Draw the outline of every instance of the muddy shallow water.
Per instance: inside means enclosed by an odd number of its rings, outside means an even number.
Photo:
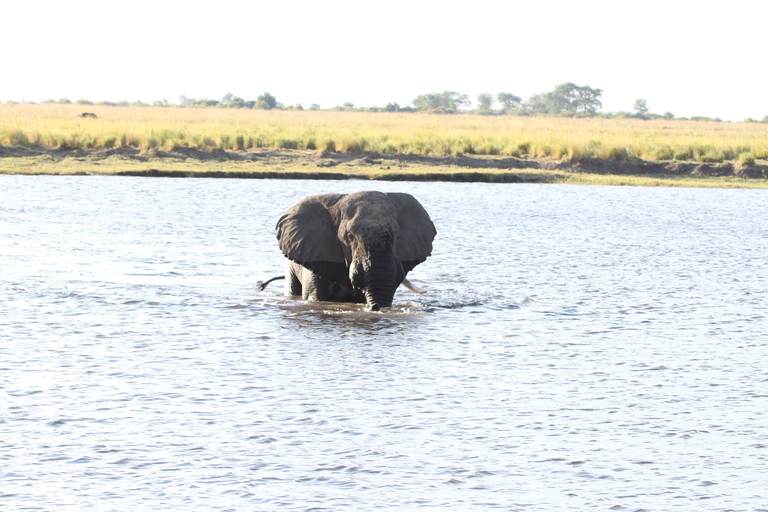
[[[423,183],[0,176],[0,510],[534,510],[768,510],[768,369],[768,191]],[[280,282],[259,293],[254,283],[282,272],[283,262],[273,233],[276,220],[288,207],[306,195],[373,188],[409,192],[425,206],[438,230],[433,256],[408,276],[429,293],[422,296],[400,288],[391,311],[372,314],[355,305],[313,304],[282,297]]]

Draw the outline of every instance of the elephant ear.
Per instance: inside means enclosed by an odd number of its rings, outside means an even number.
[[[348,279],[344,255],[338,237],[338,227],[328,209],[344,196],[339,193],[307,197],[289,209],[279,220],[276,227],[279,246],[286,258],[309,269],[319,276],[332,282],[343,283]]]
[[[406,273],[425,260],[431,255],[432,243],[436,234],[436,229],[425,209],[412,195],[404,193],[389,193],[388,195],[397,206],[398,214],[397,220],[400,228],[400,235],[395,252]]]

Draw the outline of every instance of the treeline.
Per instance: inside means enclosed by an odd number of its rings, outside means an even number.
[[[451,114],[470,113],[486,115],[549,116],[654,119],[671,119],[718,122],[722,119],[703,116],[677,117],[671,112],[657,114],[650,112],[647,101],[641,98],[635,100],[630,111],[602,113],[602,89],[582,86],[569,82],[558,85],[551,91],[532,95],[526,100],[510,92],[484,93],[477,97],[474,109],[468,95],[455,91],[445,91],[419,95],[412,102],[412,106],[401,106],[397,103],[389,103],[383,107],[356,107],[351,101],[329,109],[322,109],[316,102],[310,105],[309,110],[376,112],[425,112],[439,114]],[[226,108],[276,110],[305,110],[301,103],[289,107],[278,101],[270,92],[264,92],[253,101],[227,93],[221,100],[189,98],[180,94],[178,107]],[[166,98],[150,103],[124,101],[114,102],[105,101],[93,102],[83,99],[73,102],[66,98],[57,100],[49,99],[43,103],[73,103],[82,105],[167,107],[173,106]],[[744,121],[768,123],[768,114],[759,121],[749,117]]]

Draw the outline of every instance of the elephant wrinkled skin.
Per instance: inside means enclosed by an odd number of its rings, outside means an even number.
[[[400,283],[408,284],[406,274],[430,255],[436,230],[426,211],[413,196],[403,193],[385,193],[368,191],[349,194],[330,194],[307,197],[289,209],[277,222],[277,237],[281,250],[288,260],[285,277],[285,294],[310,300],[367,303],[372,311],[391,306],[395,291]]]

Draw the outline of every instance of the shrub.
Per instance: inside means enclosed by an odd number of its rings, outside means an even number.
[[[747,167],[754,166],[756,161],[754,155],[751,153],[741,153],[738,157],[738,167]]]
[[[282,138],[277,141],[277,147],[283,149],[299,149],[299,142],[295,139],[286,138]]]
[[[611,160],[630,160],[630,155],[628,149],[625,147],[612,147],[608,153],[608,158]]]
[[[652,155],[655,160],[661,161],[674,160],[675,154],[671,148],[667,146],[662,146],[654,149]]]
[[[496,145],[489,141],[486,142],[480,147],[478,152],[481,154],[490,155],[497,155],[501,153],[500,148]]]
[[[7,137],[10,145],[19,145],[24,146],[29,144],[28,138],[26,134],[23,130],[15,130],[7,134]]]
[[[725,159],[724,153],[713,148],[711,148],[699,156],[699,160],[706,163],[722,163]]]

